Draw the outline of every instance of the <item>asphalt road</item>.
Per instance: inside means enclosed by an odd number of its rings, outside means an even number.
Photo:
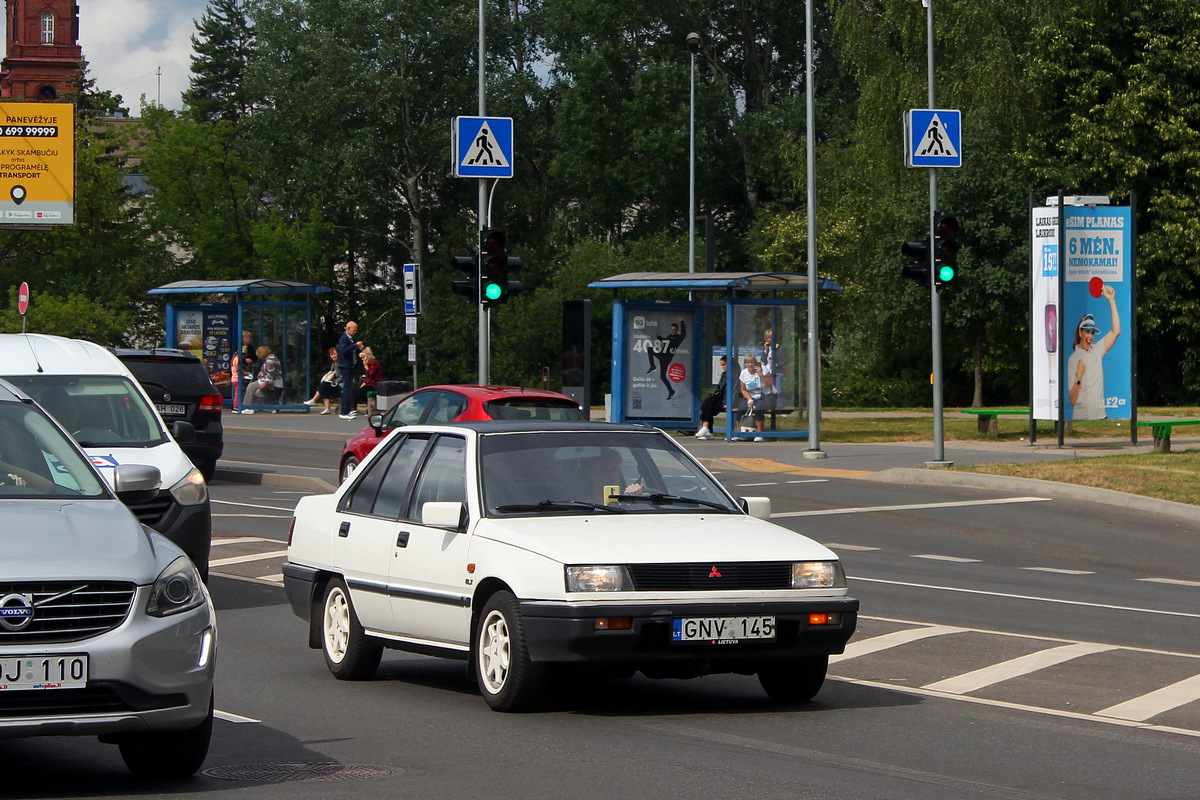
[[[332,436],[277,436],[249,429],[230,432],[229,464],[266,472],[264,485],[215,480],[212,587],[220,624],[216,730],[208,762],[197,779],[167,786],[148,785],[126,777],[115,749],[88,739],[0,741],[0,753],[22,768],[5,777],[5,797],[214,796],[235,792],[238,798],[378,797],[401,798],[841,798],[1183,798],[1200,796],[1200,538],[1193,520],[1082,499],[989,489],[885,482],[837,467],[836,457],[806,472],[753,471],[714,453],[718,476],[734,494],[771,496],[776,522],[827,543],[841,554],[862,609],[859,629],[815,702],[794,710],[771,705],[753,677],[717,676],[688,681],[636,679],[578,688],[542,714],[502,715],[489,711],[458,663],[389,652],[373,681],[346,684],[332,679],[284,600],[279,574],[292,506],[304,492],[333,479],[345,422]]]

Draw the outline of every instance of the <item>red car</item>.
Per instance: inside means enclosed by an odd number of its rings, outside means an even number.
[[[345,444],[339,467],[340,480],[345,481],[353,470],[392,429],[408,425],[469,421],[534,419],[548,421],[574,421],[587,420],[588,416],[575,400],[561,393],[510,386],[435,385],[420,388],[407,395],[382,414],[372,415],[367,426]]]

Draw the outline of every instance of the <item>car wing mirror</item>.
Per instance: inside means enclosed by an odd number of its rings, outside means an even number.
[[[181,444],[193,442],[195,438],[195,429],[192,423],[184,420],[179,420],[172,423],[171,430],[171,434],[175,441]]]
[[[423,526],[441,528],[458,532],[465,531],[467,518],[466,507],[462,502],[431,502],[422,504],[421,520]]]
[[[771,518],[771,501],[769,497],[741,497],[740,504],[743,510],[751,517],[769,521]]]
[[[116,494],[121,501],[127,505],[143,503],[153,500],[158,496],[161,484],[161,472],[157,467],[137,464],[118,464],[115,469],[114,488]]]
[[[383,414],[373,414],[368,417],[368,424],[378,432],[381,436],[384,431],[383,422]]]

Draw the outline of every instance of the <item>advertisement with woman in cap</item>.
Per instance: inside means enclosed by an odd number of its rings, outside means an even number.
[[[1105,419],[1107,415],[1102,359],[1113,346],[1121,332],[1120,320],[1115,299],[1115,289],[1110,285],[1104,285],[1100,293],[1108,301],[1111,315],[1111,329],[1101,337],[1093,313],[1084,314],[1076,328],[1074,338],[1074,350],[1067,363],[1068,396],[1071,404],[1071,420],[1092,420]]]

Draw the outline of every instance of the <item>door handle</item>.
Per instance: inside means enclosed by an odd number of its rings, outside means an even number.
[[[402,531],[398,533],[396,544],[397,548],[406,548],[408,543],[410,534],[408,531]]]
[[[348,521],[343,521],[339,528],[338,536],[342,538],[348,537],[349,532],[351,523]]]

